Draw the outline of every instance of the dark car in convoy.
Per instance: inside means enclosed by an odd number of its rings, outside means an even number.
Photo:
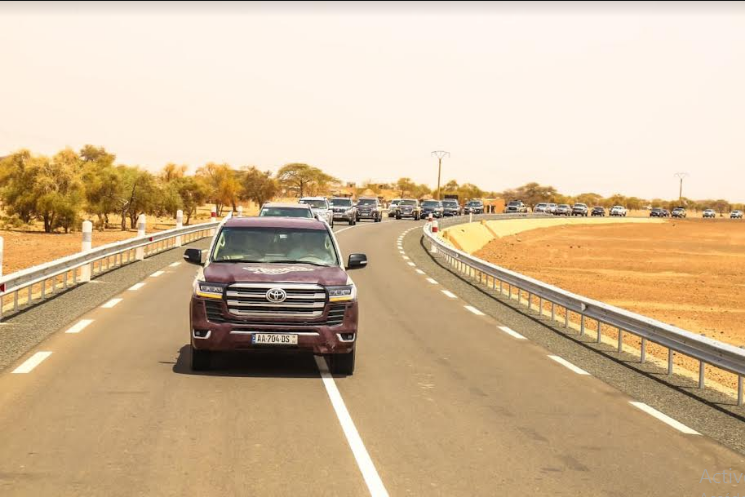
[[[586,217],[588,216],[588,212],[589,210],[587,205],[583,203],[575,203],[572,208],[571,213],[572,216],[582,216]]]
[[[332,373],[350,375],[354,373],[358,327],[358,305],[356,287],[346,270],[366,266],[368,260],[364,254],[351,254],[345,269],[337,242],[329,225],[316,219],[269,217],[229,218],[220,225],[208,251],[189,247],[183,256],[186,261],[200,266],[194,281],[190,307],[191,367],[195,370],[210,369],[212,354],[223,351],[254,351],[274,349],[311,353],[327,357]]]
[[[444,213],[444,208],[442,202],[437,200],[424,200],[421,204],[421,216],[426,219],[430,214],[435,218],[442,218]]]
[[[572,208],[567,204],[558,204],[554,212],[554,215],[561,216],[570,216]]]
[[[357,209],[350,198],[342,197],[335,197],[331,199],[330,204],[334,220],[346,220],[350,226],[356,224],[357,216]]]
[[[419,220],[421,217],[421,209],[419,203],[416,199],[403,199],[396,208],[395,218],[399,220],[403,218],[412,218],[415,220]]]
[[[668,217],[668,213],[665,209],[659,208],[653,208],[650,212],[649,217]]]
[[[484,214],[484,203],[480,200],[470,200],[465,204],[463,212],[465,214]]]
[[[357,220],[370,219],[376,222],[380,222],[382,219],[382,208],[378,199],[374,197],[364,197],[359,199],[356,205],[357,211]]]
[[[604,217],[606,213],[604,208],[600,206],[594,206],[591,212],[591,216],[594,217],[598,216],[600,217]]]
[[[443,216],[457,216],[461,214],[461,209],[459,204],[457,200],[453,199],[442,199],[443,212]]]
[[[675,218],[686,218],[687,214],[685,209],[681,207],[676,207],[678,208],[673,209],[671,216]]]
[[[505,211],[507,213],[527,213],[528,209],[522,201],[518,200],[511,200],[507,205]]]

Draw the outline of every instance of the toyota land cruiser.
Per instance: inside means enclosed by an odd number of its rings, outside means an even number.
[[[188,248],[183,256],[186,261],[200,266],[194,284],[190,307],[191,365],[194,370],[209,370],[212,354],[219,351],[267,349],[272,347],[310,352],[327,357],[332,373],[350,375],[354,373],[358,318],[358,308],[356,287],[342,264],[342,258],[337,242],[329,224],[315,219],[272,217],[227,218],[221,225],[207,250]],[[364,267],[368,261],[364,254],[350,254],[346,269]]]

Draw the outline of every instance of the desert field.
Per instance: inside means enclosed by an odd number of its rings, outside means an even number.
[[[745,222],[726,219],[667,220],[658,224],[628,224],[561,226],[531,230],[495,239],[474,254],[478,257],[579,294],[630,310],[705,336],[741,347],[745,346],[745,302],[742,297],[745,286]],[[707,366],[707,377],[729,388],[734,388],[737,380],[735,375]],[[677,354],[673,363],[690,371],[697,371],[698,362]],[[667,349],[651,344],[647,353],[659,359],[666,359]],[[638,338],[626,334],[623,342],[637,349],[640,344]],[[615,330],[605,330],[613,335]]]

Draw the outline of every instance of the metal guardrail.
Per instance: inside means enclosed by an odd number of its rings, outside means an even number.
[[[211,235],[220,222],[216,221],[206,223],[171,229],[101,246],[86,252],[78,253],[0,277],[0,319],[7,310],[16,311],[23,307],[31,305],[36,301],[46,299],[49,295],[87,281],[93,276],[156,254]],[[25,295],[21,295],[22,290],[26,290]]]
[[[596,323],[596,342],[601,343],[603,326],[616,330],[619,352],[623,351],[623,336],[626,332],[641,338],[641,363],[645,362],[647,341],[668,348],[668,374],[673,374],[673,354],[677,353],[699,360],[699,388],[705,387],[705,368],[707,364],[738,375],[737,404],[743,406],[743,377],[745,373],[745,350],[676,327],[659,321],[576,294],[482,260],[449,245],[431,231],[431,226],[428,222],[424,227],[424,238],[432,255],[441,258],[454,270],[492,289],[512,301],[516,292],[518,305],[527,305],[529,311],[535,307],[542,317],[550,316],[552,321],[557,321],[557,311],[562,311],[564,326],[569,328],[572,312],[578,317],[580,334],[584,335],[587,331],[588,319]],[[474,221],[503,219],[550,217],[528,215],[486,215],[473,217]],[[451,226],[468,222],[467,218],[459,217],[441,221],[440,226]]]

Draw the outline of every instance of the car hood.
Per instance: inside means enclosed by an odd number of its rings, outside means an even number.
[[[348,275],[340,266],[326,267],[316,266],[308,264],[271,264],[249,263],[228,263],[212,262],[202,269],[203,277],[205,281],[228,284],[237,283],[265,283],[269,284],[290,283],[316,283],[324,286],[335,285],[347,285]]]

